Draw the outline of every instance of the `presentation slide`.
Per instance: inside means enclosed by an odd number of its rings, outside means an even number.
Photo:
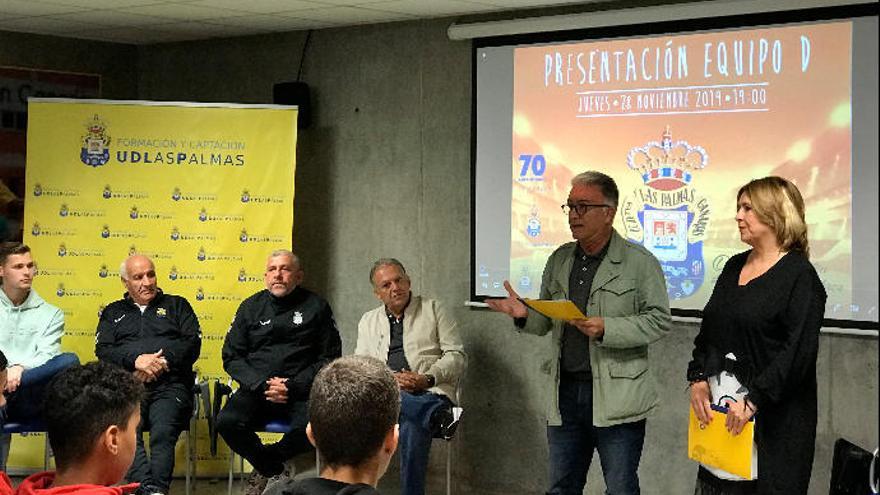
[[[499,169],[488,172],[505,191],[490,192],[493,214],[508,215],[499,225],[480,212],[481,181],[486,182],[479,158],[487,156],[478,135],[475,294],[487,296],[505,295],[498,281],[508,278],[522,297],[538,297],[545,260],[559,245],[572,240],[567,216],[562,210],[574,175],[594,169],[614,177],[621,193],[614,227],[624,238],[647,247],[661,263],[672,308],[701,311],[726,260],[749,247],[741,242],[735,220],[737,189],[752,179],[775,174],[793,181],[804,195],[812,260],[829,294],[826,318],[877,321],[876,258],[873,279],[854,283],[854,271],[865,268],[854,264],[854,229],[873,218],[874,245],[864,247],[876,254],[876,140],[873,145],[874,186],[865,194],[873,212],[858,211],[854,201],[853,126],[853,24],[852,20],[671,35],[510,47],[502,53],[487,50],[482,58],[510,56],[510,102],[499,104],[503,114],[508,111],[510,138],[498,137],[499,145],[510,146],[509,160],[487,160]],[[478,131],[485,128],[480,122],[480,83],[478,79]],[[494,232],[495,240],[481,233],[481,225]],[[876,93],[872,97],[876,133]],[[498,238],[510,240],[499,250]]]

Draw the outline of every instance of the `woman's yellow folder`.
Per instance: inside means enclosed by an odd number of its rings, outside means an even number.
[[[690,414],[688,432],[688,457],[702,464],[718,468],[746,479],[754,479],[757,473],[752,472],[753,464],[752,460],[754,436],[754,421],[749,421],[744,427],[742,432],[736,436],[731,435],[725,427],[726,413],[718,410],[714,406],[711,412],[713,419],[709,424],[704,426],[698,421],[692,407],[690,408]]]

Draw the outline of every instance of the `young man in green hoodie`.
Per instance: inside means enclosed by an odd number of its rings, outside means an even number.
[[[130,495],[138,488],[138,484],[115,486],[124,476],[134,458],[137,426],[140,421],[140,403],[144,395],[143,385],[131,374],[109,363],[92,362],[82,366],[77,365],[64,371],[54,378],[47,387],[44,413],[50,444],[55,456],[57,470],[35,474],[25,479],[15,490],[4,473],[0,473],[0,495]]]
[[[11,421],[31,420],[39,415],[45,385],[59,372],[79,362],[76,354],[59,352],[64,323],[62,311],[43,300],[32,287],[36,269],[28,246],[15,242],[5,242],[0,245],[0,351],[8,358],[7,379],[3,391],[6,397],[6,405],[0,408],[0,427]],[[5,472],[10,436],[0,434],[0,470]]]

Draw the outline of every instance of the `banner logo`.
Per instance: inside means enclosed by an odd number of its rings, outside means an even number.
[[[251,194],[248,189],[243,189],[240,198],[241,203],[248,204],[281,204],[285,202],[285,198],[280,196],[258,195]]]
[[[77,189],[73,189],[68,186],[62,189],[62,188],[45,187],[39,182],[34,185],[32,191],[33,197],[54,197],[71,198],[80,196],[80,191]]]
[[[216,194],[204,192],[188,193],[183,193],[179,186],[174,187],[170,197],[174,201],[217,201],[218,198]]]
[[[106,126],[96,113],[92,120],[86,124],[86,133],[82,138],[82,145],[80,158],[83,163],[90,166],[96,167],[104,165],[109,161],[110,152],[109,147],[111,139],[106,130]]]
[[[179,271],[176,265],[172,265],[169,272],[168,277],[170,281],[185,280],[197,280],[214,281],[215,277],[214,272],[209,271],[195,272]]]
[[[541,223],[538,215],[538,211],[536,207],[533,207],[531,211],[531,215],[527,222],[526,231],[527,235],[533,238],[537,237],[541,232]]]
[[[103,295],[102,292],[96,290],[80,289],[73,289],[73,290],[66,288],[64,282],[59,282],[55,292],[56,296],[60,297],[99,297]]]
[[[689,144],[685,141],[673,141],[668,125],[660,142],[653,141],[630,150],[627,157],[627,166],[641,177],[644,185],[625,198],[621,206],[621,214],[627,238],[646,247],[659,260],[667,282],[667,290],[671,300],[681,299],[692,295],[704,284],[705,272],[703,257],[703,244],[709,223],[710,207],[708,200],[693,186],[694,174],[707,166],[709,160],[708,153],[702,147]]]
[[[241,283],[252,282],[263,282],[263,276],[256,274],[248,274],[245,268],[241,268],[238,273],[237,277],[237,281]]]

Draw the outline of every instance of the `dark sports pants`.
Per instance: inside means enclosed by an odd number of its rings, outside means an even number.
[[[126,478],[131,481],[152,485],[166,493],[171,483],[175,458],[175,446],[180,433],[187,428],[192,411],[193,394],[191,385],[173,382],[160,384],[147,388],[147,395],[141,406],[141,422],[137,434],[137,448],[135,458]],[[149,431],[150,453],[147,457],[143,439],[143,431]]]
[[[299,454],[313,449],[305,434],[305,428],[308,422],[308,401],[300,401],[282,404],[268,402],[262,394],[239,389],[236,393],[232,394],[217,418],[216,429],[233,451],[245,458],[263,475],[268,477],[280,474],[284,469],[283,462]],[[263,445],[256,432],[262,430],[268,422],[279,420],[290,422],[291,430],[276,443]]]

